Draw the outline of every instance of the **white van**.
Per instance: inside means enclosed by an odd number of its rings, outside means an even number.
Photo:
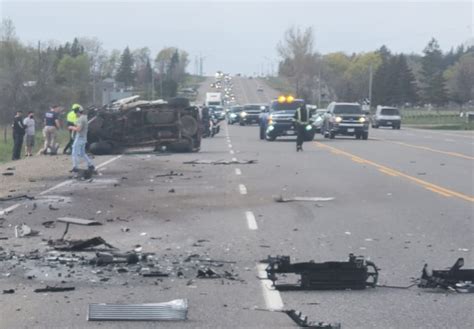
[[[394,129],[400,129],[401,125],[401,117],[399,109],[394,107],[380,106],[380,105],[376,107],[376,112],[372,119],[372,128],[377,128],[381,126],[390,126]]]

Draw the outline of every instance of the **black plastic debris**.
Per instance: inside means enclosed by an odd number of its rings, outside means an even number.
[[[153,271],[155,272],[143,273],[142,276],[145,277],[169,277],[169,275],[170,274],[157,271]]]
[[[335,261],[316,263],[314,261],[297,263],[291,264],[289,256],[283,256],[269,257],[262,262],[269,264],[266,268],[267,275],[277,290],[330,290],[353,289],[364,289],[367,287],[376,287],[378,278],[378,269],[373,262],[366,260],[361,256],[357,257],[350,253],[349,260],[345,262]],[[277,274],[293,273],[302,276],[298,283],[276,284],[278,279]]]
[[[0,198],[0,202],[16,200],[21,199],[26,199],[31,200],[35,199],[34,197],[24,194],[22,195],[14,195]]]
[[[3,294],[14,294],[15,292],[15,290],[13,289],[6,289],[8,290],[3,290]]]
[[[427,264],[424,265],[420,282],[417,287],[424,288],[441,288],[463,293],[474,293],[474,269],[461,269],[464,265],[464,258],[458,258],[454,265],[449,270],[434,270],[430,271]]]
[[[301,314],[303,313],[299,312],[298,312],[292,309],[293,310],[285,310],[282,312],[286,314],[300,327],[306,328],[323,329],[340,329],[342,324],[338,323],[328,323],[322,322],[308,321],[308,317]]]
[[[15,174],[12,172],[5,172],[1,174],[4,176],[12,176]]]
[[[197,276],[197,278],[221,278],[221,275],[220,275],[210,268],[207,268],[203,269],[198,269]]]
[[[34,290],[35,293],[56,292],[62,292],[71,291],[75,290],[75,287],[56,287],[46,286],[45,288],[41,288],[37,289]]]

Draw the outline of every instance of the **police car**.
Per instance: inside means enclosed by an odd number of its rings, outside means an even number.
[[[268,141],[274,141],[277,137],[286,136],[296,136],[296,131],[293,118],[297,109],[305,104],[303,99],[296,99],[290,95],[288,96],[279,96],[278,99],[272,101],[271,103],[269,112],[263,113],[260,117],[260,139],[265,139]],[[306,136],[305,140],[313,140],[315,133],[314,125],[308,124],[306,128]]]

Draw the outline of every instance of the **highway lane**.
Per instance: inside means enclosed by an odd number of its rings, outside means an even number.
[[[380,279],[381,284],[405,286],[420,274],[425,261],[435,268],[444,268],[453,264],[457,257],[465,257],[467,267],[474,268],[473,245],[472,159],[469,143],[440,142],[448,138],[470,141],[469,133],[442,133],[408,129],[399,131],[384,129],[372,130],[368,142],[345,138],[327,140],[318,135],[313,142],[305,143],[303,152],[296,153],[294,139],[290,138],[269,142],[259,140],[257,126],[222,125],[222,132],[213,138],[203,140],[201,152],[188,154],[158,154],[137,152],[125,155],[106,165],[95,182],[66,184],[44,194],[70,198],[71,202],[59,203],[57,212],[40,205],[34,212],[31,203],[24,204],[5,217],[10,228],[23,221],[40,231],[44,238],[61,236],[64,227],[44,228],[41,222],[63,216],[94,218],[105,224],[97,227],[72,227],[67,238],[82,238],[99,235],[122,251],[132,250],[140,245],[145,252],[155,252],[164,271],[174,271],[162,281],[144,278],[135,273],[121,274],[104,270],[105,274],[90,274],[95,268],[75,266],[72,278],[59,277],[42,266],[36,278],[28,281],[22,268],[0,268],[0,273],[11,273],[0,277],[0,289],[16,288],[17,293],[0,299],[1,327],[90,328],[129,328],[130,322],[86,323],[85,319],[88,302],[144,303],[189,298],[189,321],[158,323],[164,328],[295,328],[294,324],[284,314],[256,311],[252,308],[293,308],[301,310],[313,320],[343,323],[343,328],[467,328],[474,325],[472,314],[472,296],[426,292],[414,287],[408,290],[382,288],[354,291],[277,292],[267,287],[256,264],[269,255],[290,255],[293,261],[346,260],[350,252],[368,257],[381,268]],[[183,261],[173,265],[164,261],[169,258],[182,260],[193,254],[235,262],[231,267],[243,281],[215,279],[196,279],[192,273],[178,279],[174,269],[176,265],[186,268],[188,264]],[[252,103],[268,101],[278,93],[257,93],[255,80],[242,78],[235,81],[237,97]],[[2,242],[2,249],[22,252],[47,248],[40,238],[11,239]],[[36,294],[31,291],[42,285],[62,282],[76,286],[76,291],[66,294]],[[336,198],[329,202],[276,203],[272,197],[279,196],[323,196]],[[194,160],[257,160],[256,164],[215,165],[182,163]],[[135,328],[154,328],[157,323],[132,323]],[[170,178],[156,176],[171,171],[183,175]],[[209,89],[209,78],[200,89],[202,93]],[[110,277],[109,282],[98,281],[103,276]],[[122,227],[130,227],[130,232],[122,232]],[[421,139],[427,133],[432,139]]]

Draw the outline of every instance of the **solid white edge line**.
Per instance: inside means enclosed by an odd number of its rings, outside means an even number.
[[[254,215],[253,212],[249,211],[246,211],[245,213],[249,230],[257,230],[258,228],[258,226]]]
[[[73,182],[73,180],[66,180],[46,190],[39,193],[39,195],[43,195]],[[122,155],[118,155],[118,156],[112,158],[100,164],[96,167],[98,169],[109,164],[118,159],[122,157]]]
[[[15,204],[5,209],[1,210],[0,211],[0,216],[1,216],[5,215],[9,213],[20,206],[22,204],[18,203],[16,204]]]
[[[257,268],[258,276],[261,282],[263,295],[266,307],[269,310],[283,310],[284,306],[283,301],[279,292],[279,291],[274,288],[271,280],[268,279],[267,274],[265,270],[267,264],[257,264]]]
[[[237,175],[241,175],[242,173],[240,169],[239,168],[235,168],[235,174]]]
[[[247,194],[247,187],[246,189],[245,185],[241,184],[239,184],[239,188],[240,194],[245,195]]]

